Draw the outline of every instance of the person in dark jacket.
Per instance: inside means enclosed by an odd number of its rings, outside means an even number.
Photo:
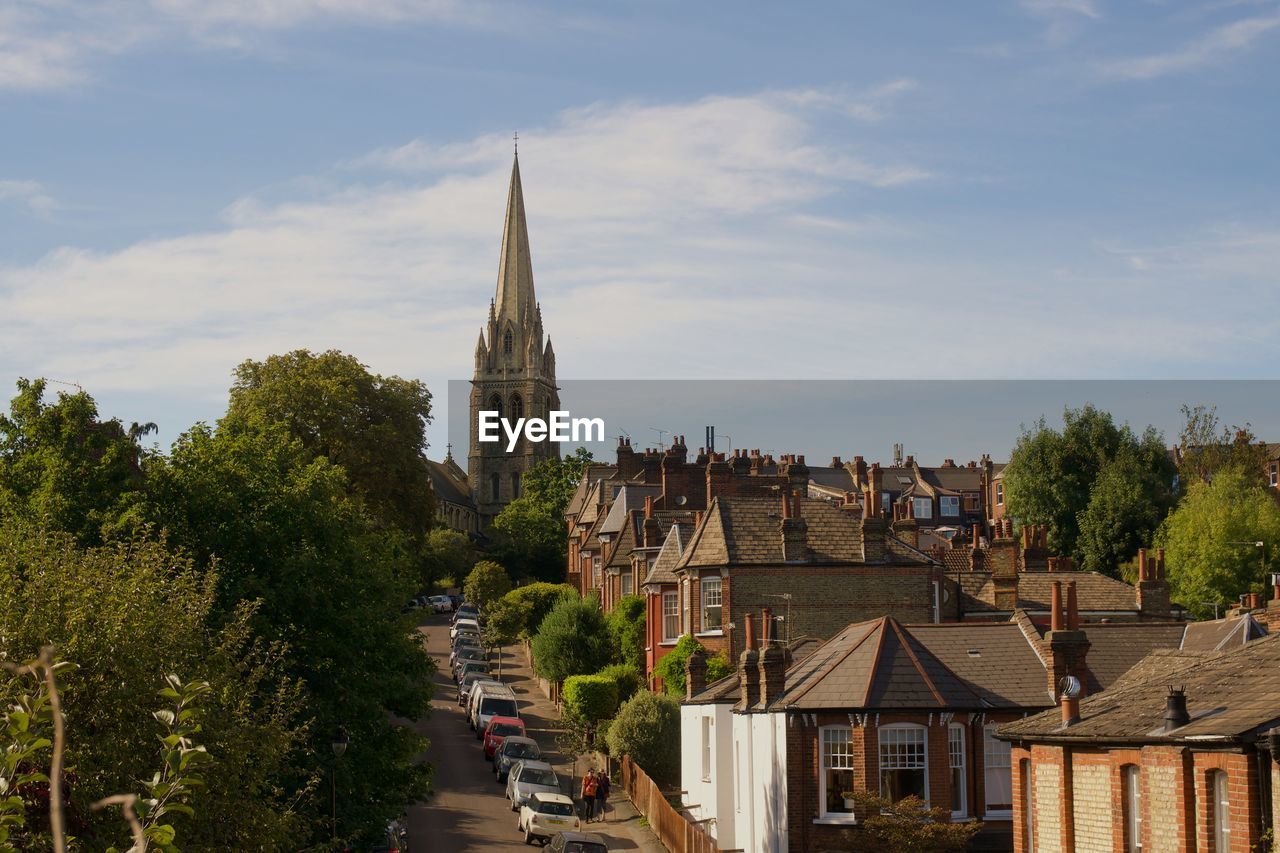
[[[594,814],[594,819],[604,822],[610,789],[610,781],[608,776],[603,770],[597,773],[597,781],[595,794],[596,806]]]

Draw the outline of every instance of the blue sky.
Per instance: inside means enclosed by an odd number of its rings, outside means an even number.
[[[1039,0],[912,4],[463,3],[446,0],[23,0],[0,9],[0,379],[44,375],[85,385],[111,416],[160,422],[165,441],[195,420],[218,417],[234,364],[296,347],[344,348],[382,372],[422,377],[444,398],[444,380],[469,376],[472,345],[493,290],[512,131],[519,130],[535,277],[562,378],[1272,378],[1280,339],[1280,165],[1280,3]]]

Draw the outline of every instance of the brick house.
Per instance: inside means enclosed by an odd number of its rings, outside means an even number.
[[[1090,691],[1105,690],[1154,649],[1186,651],[1224,647],[1260,636],[1265,630],[1248,616],[1214,623],[1081,623],[1073,582],[1057,580],[1047,630],[1019,610],[1011,621],[909,625],[887,616],[849,625],[809,654],[768,638],[761,649],[751,648],[752,615],[741,616],[748,638],[736,674],[703,688],[704,662],[695,656],[688,667],[689,694],[682,707],[682,787],[689,816],[706,824],[721,847],[757,851],[814,851],[855,849],[858,818],[838,794],[851,789],[879,791],[894,797],[914,793],[950,810],[955,820],[980,819],[986,824],[974,847],[1009,850],[1013,842],[1015,789],[1012,751],[996,734],[998,726],[1053,707],[1061,677],[1072,674]],[[760,615],[766,628],[778,624],[767,610]]]
[[[1280,817],[1280,729],[1280,697],[1268,677],[1280,666],[1280,637],[1271,634],[1251,642],[1247,630],[1259,624],[1248,615],[1239,617],[1214,650],[1166,650],[1153,653],[1107,690],[1084,700],[1064,700],[1062,708],[1000,727],[999,736],[1012,743],[1015,850],[1021,853],[1084,850],[1111,851],[1200,851],[1204,853],[1240,853],[1273,848],[1263,842]]]

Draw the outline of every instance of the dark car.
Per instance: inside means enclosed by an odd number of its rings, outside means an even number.
[[[608,853],[608,849],[605,839],[600,835],[593,833],[569,832],[561,832],[551,839],[548,849],[554,853]]]
[[[464,604],[464,600],[461,595],[453,594],[449,594],[447,597],[451,600],[452,607],[455,611]]]

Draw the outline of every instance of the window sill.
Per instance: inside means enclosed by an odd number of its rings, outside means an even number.
[[[984,820],[990,820],[1011,821],[1013,818],[1013,810],[993,810],[985,812],[982,818]]]
[[[813,819],[813,824],[818,825],[857,825],[857,818],[851,814],[846,816],[833,816],[821,817]]]
[[[672,639],[670,640],[664,640],[659,643],[659,647],[673,647],[677,645],[679,639]]]
[[[721,629],[715,629],[697,633],[695,636],[700,637],[719,637],[724,636],[724,631]]]

